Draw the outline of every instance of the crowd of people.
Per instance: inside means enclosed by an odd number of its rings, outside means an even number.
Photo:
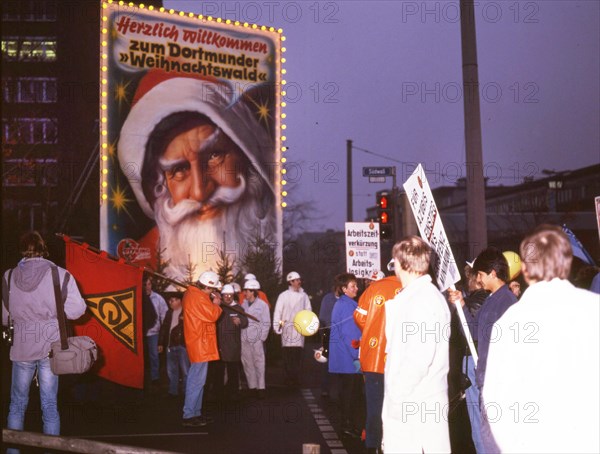
[[[311,309],[310,300],[302,288],[300,274],[291,271],[287,276],[288,289],[280,294],[275,305],[271,323],[271,306],[255,275],[250,273],[245,275],[243,285],[233,282],[223,285],[214,271],[205,271],[200,276],[196,285],[188,287],[185,291],[177,291],[171,286],[162,294],[168,299],[169,309],[163,297],[152,290],[152,281],[150,277],[145,278],[144,285],[146,301],[142,309],[151,315],[145,318],[150,321],[145,329],[146,347],[150,395],[159,391],[159,353],[166,352],[166,370],[168,378],[168,396],[172,398],[184,395],[183,425],[187,427],[201,427],[213,422],[212,418],[201,412],[205,389],[213,400],[239,401],[243,396],[261,399],[266,397],[265,369],[266,363],[266,341],[271,329],[281,337],[285,384],[292,387],[299,386],[301,356],[304,339],[294,328],[293,318],[298,311]]]
[[[404,238],[393,247],[389,268],[395,276],[385,277],[375,274],[357,301],[357,278],[350,274],[337,275],[334,291],[322,299],[320,318],[326,329],[323,334],[330,376],[323,380],[323,395],[328,396],[332,377],[337,378],[341,430],[344,435],[357,437],[361,428],[365,429],[367,453],[405,453],[452,452],[449,413],[457,401],[451,383],[458,374],[461,400],[465,396],[471,428],[472,447],[477,453],[600,452],[600,438],[596,427],[600,424],[599,372],[600,368],[600,298],[597,293],[576,287],[569,281],[573,252],[568,238],[558,226],[542,225],[523,239],[520,248],[522,276],[526,289],[521,294],[521,283],[510,275],[506,256],[496,247],[485,248],[465,269],[465,281],[460,290],[449,289],[440,293],[431,272],[432,251],[425,241],[415,236]],[[465,326],[452,322],[458,310],[464,311]],[[461,350],[457,372],[452,370],[452,355]],[[475,344],[469,347],[465,338],[467,328]]]
[[[204,271],[195,284],[180,290],[172,286],[161,292],[154,291],[152,277],[146,274],[142,283],[142,328],[144,339],[145,389],[150,397],[163,394],[161,371],[166,372],[168,383],[164,394],[171,399],[183,398],[182,425],[186,427],[200,427],[212,423],[214,419],[202,412],[204,392],[208,387],[214,399],[240,400],[243,395],[264,400],[266,395],[265,372],[265,342],[272,328],[281,338],[286,384],[291,387],[299,386],[301,354],[305,339],[292,327],[295,314],[302,310],[311,310],[310,300],[302,288],[300,275],[294,271],[287,275],[288,289],[280,294],[273,310],[255,275],[245,274],[242,286],[235,282],[223,285],[214,271]],[[32,379],[37,376],[40,390],[44,434],[60,435],[60,417],[58,411],[58,378],[50,369],[48,353],[56,336],[43,336],[43,342],[28,342],[31,337],[20,335],[33,326],[41,326],[45,332],[58,333],[57,307],[55,302],[54,283],[49,270],[55,266],[65,295],[64,312],[68,319],[76,320],[86,312],[86,304],[70,274],[47,259],[48,253],[45,241],[38,232],[29,232],[20,239],[22,258],[16,268],[6,271],[3,280],[2,325],[13,329],[17,333],[10,348],[12,367],[11,393],[7,428],[15,430],[23,430]]]
[[[489,246],[465,267],[465,279],[459,289],[439,290],[431,273],[432,248],[418,236],[406,237],[394,245],[388,269],[393,275],[377,271],[364,283],[351,273],[337,274],[332,291],[323,297],[319,313],[322,347],[314,357],[325,364],[321,378],[324,398],[336,384],[341,435],[358,438],[364,430],[367,453],[410,453],[451,452],[449,413],[456,398],[451,381],[462,376],[460,396],[466,398],[473,448],[479,453],[600,452],[600,443],[597,428],[600,424],[600,300],[597,293],[579,288],[569,282],[573,253],[569,240],[559,227],[542,225],[524,238],[520,246],[522,280],[516,280],[502,251]],[[255,275],[245,274],[242,286],[234,282],[223,285],[215,272],[205,270],[196,283],[181,291],[171,286],[160,294],[154,291],[151,277],[144,278],[143,315],[148,388],[150,395],[160,392],[160,371],[165,369],[168,378],[167,397],[183,399],[182,424],[186,427],[202,427],[214,422],[202,409],[205,389],[216,399],[265,398],[266,339],[271,331],[280,336],[285,386],[298,388],[305,339],[293,323],[299,311],[312,311],[311,301],[302,287],[301,277],[295,270],[286,275],[287,286],[272,308]],[[35,231],[21,238],[22,261],[4,274],[2,321],[7,326],[9,313],[15,326],[42,320],[56,326],[50,267],[44,241]],[[27,343],[22,336],[17,336],[9,354],[13,364],[8,429],[22,430],[31,381],[36,372],[40,386],[44,434],[60,434],[57,401],[58,378],[50,372],[47,354],[49,346]],[[75,320],[85,312],[85,303],[72,279],[66,288],[65,315]],[[458,375],[452,371],[453,339],[459,339]],[[465,324],[455,322],[458,311],[464,312]],[[69,272],[59,268],[61,281]],[[466,343],[467,329],[474,344]],[[161,368],[161,353],[165,358],[165,366]]]

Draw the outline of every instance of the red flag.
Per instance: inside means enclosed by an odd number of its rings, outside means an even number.
[[[85,315],[74,327],[75,335],[86,335],[94,339],[100,351],[99,362],[93,369],[99,376],[119,384],[136,388],[143,388],[144,362],[142,323],[142,269],[106,258],[106,254],[98,254],[89,250],[87,244],[79,245],[64,236],[66,247],[66,262],[67,268],[77,282],[88,309]]]

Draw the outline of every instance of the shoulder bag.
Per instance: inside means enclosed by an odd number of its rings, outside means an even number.
[[[13,269],[10,269],[8,275],[8,280],[5,279],[2,284],[2,293],[3,303],[8,315],[8,325],[6,326],[2,325],[2,339],[8,347],[11,347],[13,343],[14,331],[14,325],[10,313],[9,299],[10,297],[10,285],[11,277]]]
[[[55,375],[72,374],[80,374],[88,371],[93,365],[97,359],[98,352],[96,344],[93,339],[87,336],[81,336],[67,337],[67,332],[66,319],[64,311],[64,305],[67,295],[67,285],[70,277],[70,273],[66,273],[61,292],[59,284],[58,268],[52,265],[52,275],[56,304],[60,336],[60,341],[52,342],[49,354],[51,369]]]

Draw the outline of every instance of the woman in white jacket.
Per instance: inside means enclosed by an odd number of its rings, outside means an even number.
[[[432,283],[431,277],[427,274],[432,250],[421,238],[414,236],[405,239],[396,244],[393,249],[395,272],[402,284],[403,290],[385,304],[386,320],[387,353],[384,378],[385,390],[382,415],[384,452],[395,453],[451,453],[447,413],[448,402],[449,338],[450,314],[446,300]]]

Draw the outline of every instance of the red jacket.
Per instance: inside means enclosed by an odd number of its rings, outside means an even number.
[[[385,332],[385,301],[392,299],[402,288],[400,281],[394,276],[390,276],[370,284],[361,296],[358,302],[358,306],[354,313],[354,321],[362,332],[359,357],[362,371],[367,372],[384,373],[386,341]]]
[[[190,286],[184,295],[183,300],[184,328],[186,346],[188,355],[191,362],[204,362],[218,360],[219,356],[217,344],[217,337],[216,322],[223,310],[217,305],[213,304],[208,294],[196,287]]]

